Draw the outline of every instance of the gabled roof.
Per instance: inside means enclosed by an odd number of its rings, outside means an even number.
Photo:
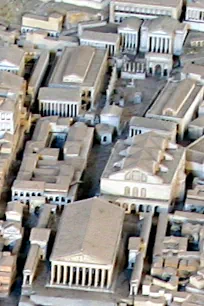
[[[2,46],[4,47],[0,47],[0,66],[1,64],[1,63],[6,61],[7,62],[12,65],[19,66],[24,57],[24,51],[21,49],[17,47],[6,47]]]
[[[86,264],[95,264],[110,265],[114,264],[115,258],[123,224],[124,214],[124,210],[101,199],[95,197],[90,199],[79,201],[69,205],[65,208],[63,213],[51,256],[51,261],[78,262]]]
[[[140,27],[142,23],[142,20],[136,17],[128,17],[130,18],[125,18],[122,22],[118,27],[118,29],[127,29],[137,31],[139,31]]]
[[[177,20],[167,16],[163,16],[151,20],[147,20],[143,23],[142,28],[144,27],[148,27],[149,32],[154,33],[173,34],[171,33],[174,32],[178,30],[184,30],[186,27],[186,25],[179,22]]]

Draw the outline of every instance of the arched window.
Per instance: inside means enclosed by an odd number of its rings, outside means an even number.
[[[126,196],[130,196],[130,188],[129,187],[125,187],[124,194]]]
[[[139,188],[135,187],[134,186],[132,194],[134,198],[135,197],[138,197],[138,189]]]
[[[143,188],[141,190],[141,197],[145,198],[146,196],[146,190],[147,189]]]

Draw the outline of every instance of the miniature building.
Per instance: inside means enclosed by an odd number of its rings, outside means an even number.
[[[95,9],[85,8],[85,7],[78,9],[77,10],[75,6],[75,10],[67,11],[65,20],[65,24],[67,29],[79,28],[83,23],[88,22],[101,22],[106,19],[106,12],[104,11],[99,11]]]
[[[109,105],[104,107],[100,115],[100,122],[103,124],[107,124],[114,127],[117,131],[118,132],[120,132],[121,126],[121,119],[123,110],[122,108],[115,105]]]
[[[151,75],[156,76],[169,77],[173,67],[173,62],[172,55],[168,54],[164,54],[158,53],[149,52],[145,54],[146,64],[146,69],[148,74]]]
[[[189,138],[194,140],[199,138],[200,137],[204,135],[204,121],[202,116],[200,117],[199,117],[189,123],[188,130],[188,134]]]
[[[176,123],[170,122],[165,122],[162,120],[150,118],[140,117],[133,116],[135,117],[132,117],[129,123],[129,137],[132,137],[139,134],[142,134],[153,131],[154,132],[167,137],[172,141],[176,141],[177,126]]]
[[[79,88],[81,93],[82,105],[86,106],[87,111],[91,107],[95,106],[97,96],[100,92],[100,90],[103,85],[103,81],[107,68],[107,51],[99,49],[94,48],[89,46],[81,46],[74,48],[65,48],[62,55],[57,62],[49,83],[49,87],[56,88]]]
[[[28,83],[28,87],[27,91],[30,96],[31,101],[31,105],[33,104],[37,95],[37,94],[42,82],[48,67],[50,54],[49,53],[48,51],[42,51],[34,66],[33,71]]]
[[[180,0],[175,0],[168,3],[164,0],[157,1],[155,0],[150,1],[146,0],[111,0],[110,5],[110,22],[121,23],[125,18],[133,16],[143,19],[152,19],[161,16],[169,16],[175,19],[179,19],[180,18],[183,2]]]
[[[133,269],[133,268],[135,264],[137,255],[140,251],[141,247],[141,238],[139,237],[130,237],[129,239],[128,248],[129,252],[128,261],[128,267],[129,269]]]
[[[27,14],[23,15],[22,20],[21,32],[23,33],[36,31],[40,29],[45,30],[49,33],[50,36],[59,36],[60,33],[62,29],[63,17],[61,14],[57,13],[53,13],[47,17],[45,16],[40,16],[31,14]]]
[[[199,82],[202,84],[204,84],[204,74],[203,72],[204,66],[195,64],[187,63],[189,64],[184,65],[184,66],[181,72],[181,77],[182,79],[187,78],[198,81]]]
[[[117,55],[119,53],[120,43],[120,36],[116,33],[106,33],[88,30],[85,30],[80,37],[80,45],[85,46],[90,46],[95,47],[101,49],[106,49],[108,50],[108,54],[111,56]]]
[[[35,276],[37,267],[39,262],[39,251],[40,249],[39,245],[35,244],[31,244],[30,248],[26,261],[23,271],[23,286],[31,286]]]
[[[140,52],[149,52],[169,54],[179,55],[181,54],[184,41],[187,34],[187,26],[169,17],[161,17],[156,19],[148,20],[144,21],[141,27],[140,48]]]
[[[151,118],[159,119],[173,122],[177,123],[178,127],[178,135],[180,139],[183,139],[185,131],[186,131],[190,122],[193,118],[196,110],[203,99],[203,86],[196,85],[195,81],[188,79],[178,82],[168,82],[159,95],[150,109],[146,112],[146,117]]]
[[[21,76],[22,76],[24,72],[25,60],[25,54],[23,50],[14,46],[8,47],[2,47],[1,45],[0,50],[0,71],[5,71],[20,75]]]
[[[186,211],[194,211],[200,213],[204,213],[204,185],[197,184],[197,185],[192,188],[194,189],[191,189],[187,190],[187,195],[185,203],[184,208]]]
[[[192,0],[187,0],[186,3],[185,24],[186,23],[188,24],[190,29],[204,32],[204,5],[202,1],[203,0],[198,0],[190,1]]]
[[[139,252],[136,256],[136,258],[134,268],[131,276],[130,289],[130,295],[137,295],[138,293],[141,280],[142,276],[143,266],[144,265],[142,253]]]
[[[66,207],[61,218],[60,226],[56,238],[50,259],[51,263],[51,273],[50,286],[61,288],[68,288],[88,290],[93,289],[101,291],[110,289],[112,282],[113,275],[121,238],[121,234],[124,217],[124,211],[120,208],[98,198],[93,198],[79,201]]]
[[[156,238],[153,253],[153,262],[151,270],[152,279],[150,281],[152,284],[157,286],[157,293],[161,287],[162,288],[169,291],[178,291],[178,286],[181,280],[187,283],[185,285],[187,292],[195,292],[192,286],[198,287],[198,283],[191,279],[189,284],[189,278],[199,272],[203,265],[202,261],[203,255],[203,227],[204,221],[203,216],[204,215],[190,212],[177,211],[173,214],[160,214],[157,227]],[[183,306],[188,304],[184,302]],[[150,295],[150,291],[146,294]],[[195,252],[195,246],[197,247]]]
[[[114,131],[114,127],[107,124],[97,124],[96,127],[96,133],[97,137],[99,140],[101,144],[110,144],[112,143],[112,139]]]
[[[31,245],[38,245],[40,248],[39,252],[39,256],[41,260],[45,260],[46,258],[47,251],[47,247],[50,236],[50,234],[51,230],[47,228],[32,228],[29,240],[30,240]]]
[[[203,162],[204,154],[204,136],[202,136],[192,143],[187,147],[186,156],[186,170],[196,176],[200,178],[204,178],[204,171],[203,166],[204,166]]]
[[[47,116],[52,115],[50,116],[54,115],[62,117],[77,117],[84,109],[84,105],[82,105],[80,90],[79,88],[58,88],[42,87],[40,89],[38,97],[39,101],[39,109],[42,115]]]
[[[12,255],[6,252],[2,252],[4,253],[1,253],[0,262],[0,295],[3,296],[1,295],[7,296],[10,292],[11,287],[15,279],[16,273],[16,256],[14,255]]]
[[[134,61],[125,61],[121,69],[121,78],[124,79],[132,79],[130,80],[139,79],[145,79],[146,77],[146,65],[145,60],[141,59]]]
[[[23,205],[19,202],[9,202],[7,203],[6,212],[6,220],[9,221],[17,221],[21,223],[22,222],[23,214]]]
[[[182,199],[184,195],[185,185],[185,150],[177,145],[170,142],[168,138],[151,132],[140,135],[124,140],[119,140],[116,144],[111,154],[101,178],[100,190],[102,194],[112,201],[118,203],[130,213],[133,206],[137,212],[140,209],[150,211],[155,209],[155,207],[166,210],[168,210],[171,202],[178,198]]]
[[[110,1],[110,0],[79,0],[55,0],[55,2],[61,2],[69,4],[72,4],[76,6],[82,6],[94,9],[100,10],[105,9],[108,5]]]
[[[21,147],[26,124],[26,120],[22,121],[21,119],[23,116],[23,105],[25,97],[26,84],[23,78],[17,75],[10,73],[6,71],[0,71],[0,131],[0,161],[0,195],[2,193],[6,176],[7,176],[8,172],[17,152]]]
[[[62,51],[64,48],[77,46],[79,45],[79,41],[76,37],[70,36],[64,36],[60,35],[59,37],[54,37],[48,36],[48,35],[45,31],[39,30],[35,32],[28,32],[26,33],[25,42],[25,46],[27,42],[28,43],[34,46],[35,48],[44,49],[55,52]]]
[[[59,206],[63,206],[75,200],[79,182],[83,172],[86,167],[88,157],[92,146],[94,129],[88,127],[83,123],[79,122],[70,127],[70,119],[66,118],[50,117],[40,118],[37,123],[32,140],[27,142],[22,163],[16,179],[12,188],[12,199],[20,201],[29,204],[32,197],[44,197],[51,203]],[[62,157],[60,154],[60,148],[62,148]]]
[[[121,44],[120,42],[120,47],[121,51],[127,52],[131,52],[136,53],[138,49],[139,39],[139,33],[142,22],[141,20],[135,17],[128,17],[130,18],[125,18],[122,23],[118,26],[118,32],[120,36]]]

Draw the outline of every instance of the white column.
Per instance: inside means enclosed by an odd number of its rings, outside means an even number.
[[[68,267],[66,266],[64,266],[64,270],[63,279],[63,284],[66,285],[67,281],[67,275]]]
[[[164,52],[167,53],[168,53],[168,46],[169,42],[168,44],[169,39],[167,38],[165,38],[165,46],[164,44],[165,48],[164,46]]]
[[[88,286],[91,286],[92,280],[92,268],[89,268],[88,282]]]
[[[61,266],[59,265],[57,265],[57,284],[60,284],[61,274]]]
[[[111,285],[112,277],[112,271],[110,270],[108,270],[108,274],[107,287],[108,289]]]
[[[169,53],[172,53],[172,38],[170,38],[169,41]]]
[[[79,269],[81,268],[77,267],[76,268],[76,285],[80,284],[79,283]]]
[[[156,39],[156,52],[159,52],[159,49],[160,45],[159,47],[160,42],[160,38],[158,36]]]
[[[160,49],[160,53],[163,53],[163,48],[164,40],[165,39],[161,38]]]
[[[55,276],[55,265],[53,264],[51,264],[51,281],[50,279],[51,286],[54,282]]]
[[[82,268],[82,286],[85,286],[86,274],[86,268]]]
[[[95,269],[95,274],[94,287],[97,287],[98,285],[98,279],[99,273],[99,269]]]
[[[101,285],[100,283],[101,287],[102,289],[104,287],[105,277],[105,271],[107,270],[103,269],[102,268],[101,281]]]
[[[152,41],[151,52],[154,52],[155,44],[155,37],[152,36]]]
[[[126,33],[125,38],[125,49],[127,49],[128,43],[128,33]]]
[[[70,266],[69,280],[69,286],[71,286],[73,281],[73,266]]]

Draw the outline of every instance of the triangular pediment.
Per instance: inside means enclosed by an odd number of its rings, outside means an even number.
[[[79,253],[77,254],[61,256],[57,258],[54,258],[54,260],[59,261],[68,262],[89,263],[97,263],[95,262],[99,263],[99,259],[97,259],[93,257],[82,253]]]
[[[168,35],[168,32],[160,30],[157,30],[152,32],[154,34],[164,35]],[[167,36],[167,38],[168,38],[168,37]]]

